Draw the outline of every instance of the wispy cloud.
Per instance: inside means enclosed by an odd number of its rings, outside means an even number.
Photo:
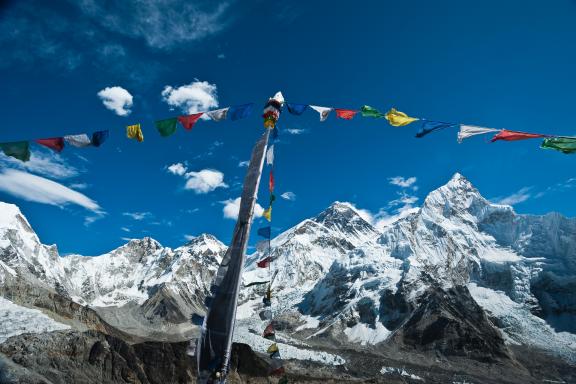
[[[125,89],[119,86],[114,86],[112,87],[107,87],[98,92],[98,96],[102,101],[104,105],[107,109],[112,110],[116,115],[121,116],[128,116],[131,112],[130,108],[133,106],[133,96]]]
[[[292,192],[288,191],[283,193],[279,196],[282,198],[289,201],[295,201],[296,199],[296,194]]]
[[[88,189],[90,185],[86,183],[71,183],[73,184],[69,184],[69,188],[71,188],[77,190],[83,190]]]
[[[418,181],[416,177],[411,177],[405,178],[401,176],[396,176],[388,179],[390,184],[398,186],[402,188],[408,188],[410,187],[418,189],[416,188],[418,187],[414,184]]]
[[[184,113],[191,114],[201,111],[205,111],[209,109],[218,107],[217,88],[215,84],[211,84],[206,81],[201,81],[197,80],[189,84],[177,87],[167,86],[164,89],[161,94],[163,99],[171,108],[171,109],[178,108]]]
[[[240,202],[241,198],[239,197],[235,199],[229,199],[220,203],[224,204],[223,211],[224,218],[233,219],[237,219],[239,214]],[[254,209],[254,217],[261,217],[265,209],[256,202]]]
[[[248,167],[250,162],[251,161],[247,160],[245,161],[241,161],[238,163],[238,167]]]
[[[7,156],[0,152],[0,166],[14,168],[31,172],[57,179],[65,179],[78,176],[81,172],[78,168],[72,166],[60,155],[50,150],[32,150],[30,160],[26,162],[22,162],[16,159]]]
[[[305,129],[300,129],[293,128],[289,129],[286,129],[282,131],[285,132],[291,135],[299,135],[304,133],[307,132]]]
[[[103,215],[104,213],[100,206],[95,201],[83,194],[54,181],[35,175],[25,172],[12,169],[5,169],[0,175],[0,190],[18,198],[39,203],[52,205],[61,207],[67,205],[72,204],[80,206],[99,215]]]
[[[493,198],[492,201],[497,204],[508,205],[515,205],[526,201],[532,197],[532,192],[533,187],[524,187],[519,190],[515,192],[510,195],[502,197]]]
[[[415,204],[418,202],[419,198],[411,193],[418,190],[418,186],[416,185],[417,179],[416,177],[408,177],[396,176],[388,179],[390,185],[396,186],[400,189],[395,193],[399,196],[395,199],[390,201],[386,206],[381,208],[377,213],[373,215],[373,224],[376,228],[381,229],[409,215],[414,212],[419,211]]]
[[[167,167],[168,172],[182,177],[186,179],[186,182],[184,188],[188,190],[192,190],[198,194],[204,194],[213,191],[218,188],[228,188],[228,185],[224,181],[224,174],[218,170],[210,169],[206,169],[196,172],[192,171],[188,172],[188,169],[181,163],[176,163]]]
[[[121,214],[123,215],[137,221],[141,221],[149,219],[151,219],[155,216],[150,212],[125,212]]]

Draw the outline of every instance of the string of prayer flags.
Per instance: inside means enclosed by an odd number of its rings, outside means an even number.
[[[5,155],[8,156],[13,157],[19,160],[24,162],[29,161],[30,157],[29,141],[19,141],[17,142],[0,143],[0,148]]]
[[[263,213],[262,215],[267,221],[271,222],[272,216],[272,206],[269,206]]]
[[[181,124],[186,130],[191,130],[196,122],[199,120],[204,113],[202,111],[201,113],[197,113],[189,115],[178,116],[178,120]]]
[[[490,133],[491,132],[498,132],[499,130],[498,129],[478,127],[479,126],[464,125],[460,125],[460,129],[458,133],[458,143],[462,143],[463,140],[473,136]]]
[[[109,130],[104,130],[102,131],[97,131],[93,133],[91,140],[91,144],[96,147],[98,147],[101,145],[108,139],[109,135]]]
[[[343,109],[335,109],[335,110],[337,117],[342,118],[340,119],[350,120],[359,112],[355,110]]]
[[[363,117],[381,118],[385,118],[387,116],[383,113],[382,113],[376,109],[367,105],[365,105],[361,107],[361,112]]]
[[[248,103],[250,104],[246,104],[235,106],[233,106],[229,108],[228,115],[229,115],[231,120],[233,121],[249,117],[251,115],[254,103]]]
[[[310,109],[311,108],[320,114],[320,121],[323,122],[327,119],[330,113],[333,109],[333,108],[328,107],[324,107],[320,106],[310,105]]]
[[[155,123],[156,128],[162,137],[167,137],[175,133],[178,120],[178,118],[168,118],[170,119],[165,119],[157,121]]]
[[[267,227],[263,227],[258,229],[257,232],[258,235],[263,237],[267,239],[270,239],[271,237],[271,227],[269,226]]]
[[[144,137],[141,128],[140,124],[136,124],[134,125],[130,125],[126,127],[127,129],[127,137],[131,139],[135,139],[139,142],[143,142],[144,141]]]
[[[455,127],[457,126],[457,124],[441,122],[424,120],[422,123],[420,130],[416,133],[415,137],[417,138],[421,138],[430,133],[435,131],[442,130],[446,128]]]
[[[39,144],[47,147],[57,152],[61,152],[63,150],[64,146],[64,138],[62,137],[58,137],[56,138],[38,139],[34,141]]]
[[[210,118],[210,119],[216,122],[218,122],[226,119],[229,110],[228,106],[227,108],[225,108],[209,111],[204,113]]]
[[[547,135],[541,134],[535,134],[516,131],[512,131],[503,129],[498,133],[492,137],[491,142],[494,142],[499,140],[510,141],[515,141],[529,139],[538,138],[542,138],[547,137]]]
[[[288,103],[286,103],[287,108],[290,114],[297,115],[302,115],[305,110],[307,109],[308,105],[304,104]]]
[[[266,161],[267,165],[273,165],[274,159],[274,145],[271,145],[268,149],[266,153]]]
[[[576,153],[576,137],[553,137],[544,139],[540,147],[546,149],[551,149],[559,151],[565,154],[572,154]]]
[[[87,147],[92,145],[92,141],[88,135],[86,134],[79,134],[75,135],[70,135],[64,136],[64,141],[68,144],[74,147],[81,148]]]
[[[402,112],[398,111],[394,108],[391,108],[389,112],[386,113],[385,117],[391,125],[396,127],[405,126],[420,119],[416,118],[410,117],[408,115]]]

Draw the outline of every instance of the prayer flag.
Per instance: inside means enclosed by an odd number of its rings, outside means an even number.
[[[385,118],[389,121],[390,125],[398,127],[407,125],[420,119],[407,116],[405,113],[398,111],[394,108],[391,108],[389,112],[385,115]]]
[[[385,118],[385,114],[382,113],[376,109],[367,105],[365,105],[361,107],[361,112],[363,117],[383,118]]]
[[[272,208],[272,206],[270,206],[263,212],[262,216],[268,221],[271,222]]]
[[[230,107],[228,114],[229,115],[231,120],[236,120],[246,118],[251,115],[253,106],[255,104],[251,103],[248,103],[250,104],[246,104],[235,106]]]
[[[268,252],[270,248],[270,241],[268,240],[261,240],[263,241],[259,241],[256,245],[256,248],[259,253],[264,254]]]
[[[272,165],[274,161],[274,145],[271,145],[268,149],[266,153],[266,159],[267,165]]]
[[[270,358],[275,359],[280,359],[280,355],[279,351],[277,351],[275,352],[271,354],[270,353]]]
[[[276,343],[274,343],[270,345],[267,350],[267,353],[271,354],[272,353],[277,352],[279,351],[278,347]]]
[[[134,124],[136,125],[131,125],[127,126],[127,137],[132,139],[136,139],[138,142],[142,142],[144,139],[140,124]]]
[[[260,268],[268,268],[272,259],[269,257],[267,257],[257,262],[257,266]]]
[[[93,145],[91,140],[88,136],[87,134],[79,134],[77,135],[70,135],[64,136],[64,138],[65,142],[72,146],[80,148],[81,148]]]
[[[325,121],[328,117],[333,108],[318,106],[310,105],[310,109],[311,108],[318,112],[320,116],[320,120],[321,122]]]
[[[473,136],[478,135],[484,134],[492,132],[496,132],[499,130],[498,129],[478,127],[476,126],[464,125],[460,125],[460,129],[458,133],[458,143],[462,143],[463,140]]]
[[[274,338],[275,336],[275,332],[274,328],[273,323],[271,323],[264,329],[262,338],[263,337],[267,339]]]
[[[98,147],[106,141],[109,136],[109,130],[104,130],[102,131],[98,131],[93,133],[91,141],[92,145]]]
[[[342,118],[340,119],[350,120],[359,112],[354,110],[340,109],[335,109],[335,110],[337,117]]]
[[[282,366],[279,367],[274,369],[273,369],[270,374],[274,376],[278,376],[286,374],[285,373],[285,368]],[[278,360],[272,360],[275,361],[280,361]]]
[[[207,115],[214,121],[218,122],[226,119],[227,117],[228,112],[229,108],[224,108],[222,109],[214,110],[206,112],[204,113]]]
[[[185,129],[190,130],[192,129],[194,125],[200,118],[204,113],[202,112],[198,113],[184,116],[180,116],[179,115],[178,120],[182,125]]]
[[[263,227],[258,229],[257,232],[258,235],[268,239],[270,239],[271,235],[271,227],[269,226],[267,227]]]
[[[294,115],[302,115],[303,112],[307,109],[308,105],[304,104],[286,103],[287,108],[289,112],[290,113]]]
[[[434,131],[441,130],[446,128],[458,126],[456,125],[458,124],[440,122],[432,121],[428,121],[426,120],[422,122],[421,129],[417,132],[415,137],[420,138],[421,138],[430,133]]]
[[[510,141],[515,141],[527,139],[548,137],[547,135],[541,134],[537,134],[527,133],[516,131],[512,131],[503,129],[492,138],[490,142],[494,142],[499,140]]]
[[[553,137],[544,139],[541,145],[541,148],[548,149],[552,149],[560,151],[565,154],[572,154],[576,153],[576,137]]]
[[[269,191],[272,193],[274,189],[275,184],[274,179],[273,171],[271,170],[270,169],[269,186]]]
[[[6,156],[14,157],[19,160],[24,162],[29,161],[30,157],[29,142],[27,141],[20,141],[17,142],[0,143],[0,148]]]
[[[270,195],[270,201],[269,205],[271,206],[276,199],[276,197],[272,192]]]
[[[39,144],[45,146],[54,150],[58,152],[62,151],[64,147],[64,138],[62,137],[57,137],[59,138],[38,139],[34,141]]]
[[[158,131],[162,137],[167,137],[175,133],[178,120],[177,118],[171,118],[167,119],[161,120],[155,122],[156,127]]]

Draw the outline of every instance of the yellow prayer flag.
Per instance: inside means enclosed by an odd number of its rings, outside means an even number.
[[[267,353],[271,354],[279,351],[278,347],[276,343],[272,343],[268,349],[267,348]]]
[[[131,125],[127,126],[127,137],[131,139],[135,139],[139,142],[142,142],[144,139],[140,124],[134,124],[136,125]]]
[[[270,207],[268,208],[263,212],[262,216],[270,222],[271,222],[272,206],[268,206]]]
[[[392,126],[404,126],[409,124],[420,119],[407,116],[405,113],[398,111],[394,108],[390,108],[392,109],[390,111],[386,113],[385,117],[389,122]]]

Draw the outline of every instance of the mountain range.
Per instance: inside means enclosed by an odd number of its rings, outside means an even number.
[[[554,213],[541,216],[517,214],[511,206],[490,203],[464,176],[456,173],[448,183],[429,193],[420,208],[382,228],[376,228],[351,203],[335,202],[315,217],[307,219],[277,236],[271,243],[272,270],[258,268],[257,261],[269,255],[265,249],[247,257],[237,319],[235,340],[249,345],[260,354],[272,343],[260,336],[266,324],[260,319],[264,287],[250,283],[269,280],[274,272],[272,304],[281,354],[292,361],[294,372],[309,372],[312,363],[318,373],[329,369],[333,377],[375,377],[413,382],[459,382],[531,382],[576,380],[576,259],[576,220]],[[43,245],[18,207],[0,202],[0,293],[13,305],[39,309],[62,326],[50,326],[51,334],[78,332],[97,332],[133,345],[144,343],[179,343],[195,337],[199,331],[189,320],[194,313],[203,315],[212,280],[227,247],[212,235],[204,234],[175,249],[164,247],[152,238],[137,239],[101,256],[59,255],[56,246]],[[14,363],[2,345],[19,341],[13,331],[9,340],[0,345],[0,356]],[[501,373],[487,373],[487,366]],[[43,374],[41,365],[34,372]]]

